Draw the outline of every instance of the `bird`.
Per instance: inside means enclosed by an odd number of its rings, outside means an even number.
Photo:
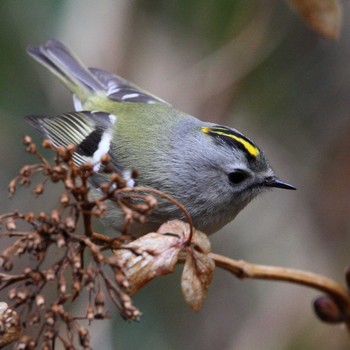
[[[37,46],[28,46],[27,53],[53,73],[73,94],[74,111],[55,116],[30,115],[25,118],[30,125],[39,131],[43,137],[50,140],[55,147],[62,146],[75,145],[74,161],[78,166],[88,162],[92,162],[95,176],[91,176],[90,183],[91,191],[96,194],[100,193],[100,186],[111,175],[103,174],[103,167],[100,160],[104,154],[108,154],[114,171],[122,174],[128,187],[141,186],[156,189],[174,198],[182,204],[190,216],[195,228],[209,235],[214,233],[233,220],[242,209],[258,195],[272,188],[295,190],[294,186],[281,180],[276,176],[263,151],[250,139],[234,128],[204,121],[176,109],[168,103],[123,78],[100,69],[86,67],[64,43],[52,38],[44,44]],[[145,224],[135,223],[130,226],[130,234],[141,235],[155,230],[167,220],[184,219],[184,214],[176,204],[160,198],[158,206],[153,210]],[[124,214],[113,201],[109,201],[105,215],[101,220],[106,226],[120,232],[124,223]],[[130,176],[132,169],[138,169],[139,175],[136,180]]]

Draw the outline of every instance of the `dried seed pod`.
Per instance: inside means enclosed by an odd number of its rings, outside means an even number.
[[[68,178],[66,179],[65,179],[64,183],[67,190],[70,190],[74,188],[74,184],[72,180],[73,179]]]
[[[15,231],[17,229],[16,224],[13,218],[11,216],[8,220],[7,218],[6,225],[6,229],[9,231]]]
[[[27,165],[23,167],[22,168],[20,171],[20,175],[26,177],[30,176],[32,172],[32,168],[29,166]]]
[[[54,224],[58,224],[60,221],[60,214],[58,210],[54,209],[51,213],[51,219]]]
[[[60,203],[64,205],[67,205],[69,202],[69,196],[67,192],[65,192],[61,195],[60,199]]]
[[[106,165],[111,161],[111,157],[107,154],[104,154],[101,158],[101,163],[102,165]]]
[[[25,289],[25,290],[18,291],[17,294],[17,298],[21,300],[21,301],[25,301],[28,297],[28,290]]]
[[[35,219],[35,214],[33,212],[29,212],[25,214],[24,217],[25,221],[29,223],[33,223]]]
[[[76,146],[71,144],[72,145],[68,145],[66,148],[66,151],[70,153],[74,153],[76,150]]]
[[[74,231],[76,227],[75,220],[73,217],[69,216],[65,219],[65,225],[66,229],[70,232],[73,232]]]
[[[89,304],[87,308],[86,315],[86,317],[90,323],[94,318],[94,312],[93,308],[91,304]]]
[[[44,191],[44,183],[41,183],[39,184],[35,187],[33,192],[37,195],[39,195],[43,193]]]
[[[29,153],[35,153],[37,149],[35,144],[34,143],[30,143],[26,148],[26,151]]]
[[[56,321],[56,317],[54,313],[51,311],[47,311],[45,314],[45,322],[48,326],[52,326],[54,325]]]
[[[43,147],[49,149],[47,148],[52,148],[52,146],[53,146],[51,141],[47,139],[44,139],[42,143],[42,145]]]
[[[66,241],[63,235],[61,234],[57,234],[56,237],[57,246],[60,248],[64,247],[65,245],[66,247]]]
[[[46,280],[47,281],[51,281],[55,279],[56,277],[55,271],[53,269],[49,269],[44,272],[44,273]]]
[[[26,145],[30,145],[28,144],[32,143],[32,138],[30,136],[26,135],[27,136],[24,136],[23,140],[23,144]]]
[[[38,216],[38,220],[42,222],[45,222],[47,219],[46,213],[44,212],[40,212]]]
[[[8,295],[9,299],[12,300],[16,298],[17,294],[16,290],[17,289],[13,288],[9,290]]]
[[[45,297],[44,299],[43,295],[39,294],[37,294],[35,298],[35,303],[36,301],[37,306],[41,307],[45,305]]]
[[[107,182],[103,183],[102,183],[100,187],[100,190],[104,193],[108,193],[110,188],[110,184]]]
[[[13,266],[13,263],[7,258],[9,257],[1,256],[0,257],[0,266],[2,266],[2,267],[5,271],[9,271],[12,270]]]
[[[89,333],[87,329],[81,326],[78,330],[79,338],[80,345],[84,347],[85,348],[90,348],[90,340]]]
[[[105,312],[104,308],[105,304],[105,297],[104,293],[100,290],[97,294],[95,298],[95,305],[96,309],[95,316],[96,319],[101,319],[105,318]]]
[[[318,317],[323,321],[329,323],[339,323],[344,321],[344,315],[339,307],[336,303],[331,297],[327,296],[321,296],[314,301],[314,309]]]
[[[17,183],[17,178],[15,178],[9,183],[8,190],[8,191],[11,197],[15,192]]]

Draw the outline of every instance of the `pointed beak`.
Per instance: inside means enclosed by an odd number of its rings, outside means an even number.
[[[287,183],[282,181],[276,177],[274,176],[270,177],[267,177],[264,182],[264,186],[268,187],[272,187],[285,189],[292,190],[296,190],[296,187],[293,186]]]

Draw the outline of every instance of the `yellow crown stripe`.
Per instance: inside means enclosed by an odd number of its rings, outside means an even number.
[[[226,130],[223,128],[215,128],[203,127],[202,130],[205,133],[211,133],[231,138],[242,144],[243,146],[251,156],[256,157],[258,156],[260,152],[258,148],[254,145],[248,141],[236,135],[232,134],[226,133],[223,131],[216,131],[219,130]]]

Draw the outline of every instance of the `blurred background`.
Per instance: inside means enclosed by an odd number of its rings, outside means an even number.
[[[30,133],[38,143],[40,138],[23,120],[24,115],[37,114],[53,115],[72,110],[71,96],[57,80],[25,53],[28,44],[40,44],[51,38],[58,38],[72,48],[86,64],[117,73],[166,100],[178,108],[203,119],[233,126],[254,140],[267,154],[277,174],[298,188],[296,192],[274,190],[257,199],[244,210],[235,221],[210,238],[214,252],[255,263],[277,265],[313,271],[343,282],[345,268],[350,264],[350,136],[350,22],[350,4],[344,0],[344,22],[340,37],[337,41],[325,40],[306,26],[284,1],[270,0],[147,0],[95,0],[26,1],[0,0],[0,209],[2,213],[15,209],[41,210],[44,203],[21,189],[12,200],[8,200],[7,185],[23,164],[35,162],[23,151],[22,136]],[[133,300],[143,313],[140,323],[127,323],[116,313],[111,322],[95,321],[92,327],[94,349],[210,349],[237,350],[266,349],[270,350],[349,349],[349,340],[346,331],[340,327],[321,323],[313,314],[312,301],[318,294],[306,288],[280,283],[236,279],[226,272],[217,270],[202,311],[196,315],[185,304],[180,293],[180,268],[176,274],[158,279],[140,291]],[[57,197],[49,195],[44,205],[48,210],[57,203]]]

